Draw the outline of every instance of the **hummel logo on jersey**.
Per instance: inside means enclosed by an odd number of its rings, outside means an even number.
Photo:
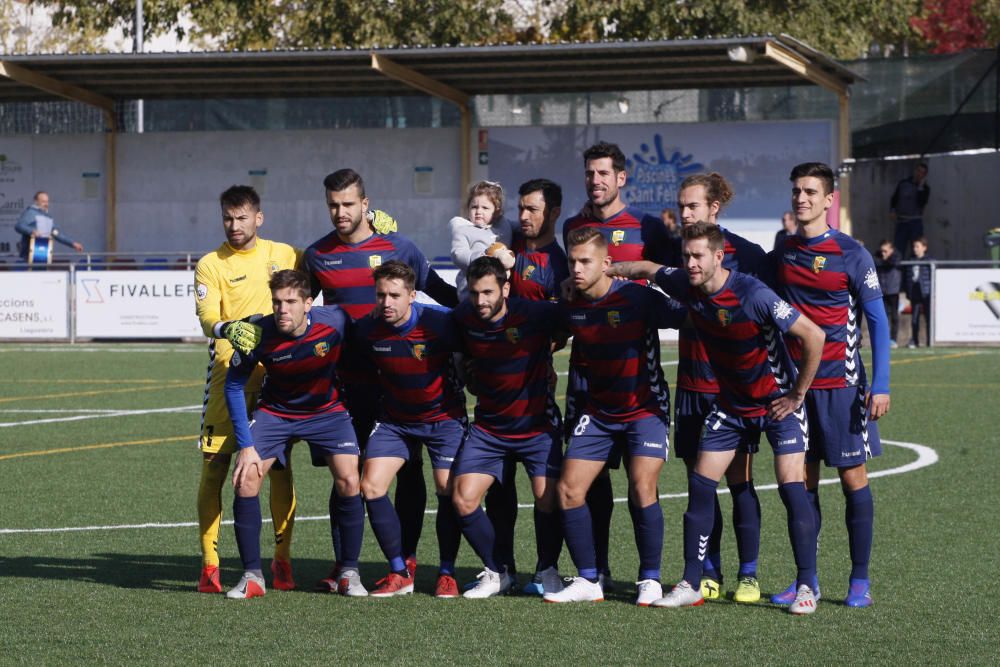
[[[869,268],[865,276],[864,282],[866,286],[870,289],[879,289],[879,283],[878,278],[874,268]]]
[[[796,252],[794,251],[789,251],[784,254],[784,259],[789,260],[795,260],[797,256]]]
[[[374,345],[373,348],[375,351],[382,352],[391,352],[392,350],[391,346],[380,346]]]
[[[337,266],[343,264],[343,258],[339,258],[337,259],[322,259],[321,262],[324,266]]]
[[[788,319],[792,312],[792,307],[785,301],[780,299],[774,303],[773,311],[776,319],[781,320]]]
[[[587,317],[585,316],[587,315],[580,313],[582,314],[573,314],[571,317],[572,320],[586,322]]]
[[[229,281],[232,285],[233,284],[243,281],[247,278],[247,275],[243,275],[235,278],[230,278]]]
[[[827,258],[824,256],[818,256],[813,259],[812,268],[813,272],[817,274],[823,270],[827,262]]]
[[[270,362],[275,363],[286,360],[292,359],[293,355],[290,353],[284,355],[276,357],[271,358]]]

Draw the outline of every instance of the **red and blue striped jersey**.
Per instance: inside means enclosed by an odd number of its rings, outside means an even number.
[[[783,337],[801,314],[756,278],[732,271],[720,291],[709,295],[692,286],[685,271],[674,269],[661,269],[656,276],[656,284],[668,294],[686,304],[719,386],[719,402],[722,408],[744,417],[765,416],[769,402],[791,391],[796,375],[796,369],[788,353]]]
[[[475,423],[486,432],[506,438],[527,438],[556,429],[560,422],[558,410],[555,404],[551,346],[553,335],[560,326],[558,305],[550,302],[510,298],[507,302],[508,312],[500,321],[492,322],[482,320],[470,302],[464,302],[453,313],[463,340],[463,352],[473,363],[474,377],[479,388],[475,410]]]
[[[429,262],[412,241],[400,234],[374,234],[367,239],[356,244],[346,243],[334,231],[307,247],[304,256],[304,265],[311,276],[314,288],[322,291],[325,304],[336,304],[341,306],[352,319],[356,320],[370,313],[375,305],[375,292],[372,269],[389,260],[399,260],[410,266],[416,273],[416,289],[425,290],[430,271]]]
[[[665,226],[661,220],[633,207],[628,207],[605,220],[601,220],[579,215],[573,217],[565,221],[563,227],[563,246],[568,247],[566,240],[569,234],[573,229],[590,226],[599,229],[607,240],[609,255],[614,262],[632,261],[646,259],[663,264],[669,262],[669,241]]]
[[[382,391],[381,413],[383,419],[399,423],[435,422],[450,419],[466,419],[465,398],[454,363],[453,354],[459,351],[461,343],[449,310],[413,302],[410,319],[400,327],[390,326],[380,319],[369,316],[356,321],[355,340],[358,351],[372,362],[378,371],[378,378]]]
[[[698,338],[697,331],[693,326],[687,324],[679,329],[678,353],[677,388],[694,392],[714,394],[719,393],[719,384],[713,372],[704,346]],[[756,275],[761,265],[766,259],[765,251],[759,246],[723,228],[722,229],[725,238],[723,267],[731,271],[736,271],[749,275]]]
[[[686,316],[686,309],[656,290],[627,281],[612,281],[609,291],[600,299],[589,301],[580,296],[567,303],[561,303],[563,321],[574,337],[574,352],[582,364],[581,372],[587,377],[588,392],[585,412],[594,416],[622,422],[634,421],[652,415],[669,416],[669,390],[660,365],[660,348],[658,328],[678,328]]]
[[[860,352],[861,337],[859,316],[863,303],[883,298],[872,256],[856,240],[837,230],[830,229],[822,235],[809,239],[796,235],[786,237],[783,246],[770,253],[777,289],[787,300],[821,328],[826,336],[819,368],[811,388],[830,389],[867,384]],[[801,356],[801,345],[795,340],[789,340],[789,349],[797,363]]]
[[[546,300],[554,301],[560,299],[560,285],[569,275],[566,253],[555,240],[541,248],[529,251],[526,247],[526,239],[519,233],[515,232],[511,248],[515,255],[515,264],[511,273],[511,296],[537,301]]]
[[[264,317],[259,323],[263,331],[260,344],[248,355],[235,351],[227,374],[226,385],[227,392],[236,386],[241,397],[243,387],[259,362],[264,366],[266,375],[257,408],[279,416],[288,418],[307,417],[321,413],[345,410],[338,391],[337,366],[342,354],[343,347],[350,334],[350,319],[342,309],[336,306],[318,306],[309,311],[307,329],[300,337],[292,338],[278,331],[273,317]]]

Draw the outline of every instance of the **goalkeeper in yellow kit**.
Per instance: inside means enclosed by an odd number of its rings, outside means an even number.
[[[223,387],[235,344],[248,348],[256,346],[257,326],[241,321],[250,316],[271,311],[271,293],[267,283],[274,272],[297,267],[300,254],[289,245],[259,238],[256,233],[263,222],[259,195],[250,186],[233,186],[219,196],[227,242],[198,260],[195,273],[196,310],[205,335],[210,337],[208,374],[203,406],[200,446],[203,456],[197,504],[202,555],[202,571],[198,586],[200,592],[221,593],[217,544],[222,515],[221,492],[229,469],[231,456],[236,450],[236,442],[223,394]],[[290,559],[290,543],[295,511],[295,499],[291,470],[272,470],[269,475],[271,487],[270,502],[275,538],[274,558],[271,564],[274,589],[294,589]],[[263,368],[259,366],[245,387],[248,411],[254,408],[263,378]]]
[[[280,270],[297,268],[302,253],[288,245],[259,238],[256,233],[263,222],[259,194],[250,186],[232,186],[219,196],[227,242],[198,261],[195,273],[196,310],[204,333],[211,339],[201,427],[200,446],[203,456],[197,504],[202,555],[202,570],[198,585],[199,592],[222,593],[217,543],[222,516],[221,493],[229,468],[231,456],[237,447],[223,392],[224,382],[235,347],[247,353],[260,341],[260,328],[246,320],[254,315],[272,312],[271,293],[268,283],[272,274]],[[271,486],[270,503],[275,539],[275,549],[271,567],[274,589],[287,590],[295,588],[290,561],[290,545],[296,505],[291,470],[272,467],[269,476]],[[263,377],[263,367],[258,367],[246,385],[245,392],[249,414],[256,404]],[[396,221],[382,211],[372,211],[368,222],[377,233],[396,231]]]

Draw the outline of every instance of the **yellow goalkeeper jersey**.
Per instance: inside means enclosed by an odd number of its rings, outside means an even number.
[[[205,255],[198,261],[195,272],[195,293],[197,314],[204,333],[212,339],[220,335],[216,328],[219,323],[241,318],[260,313],[267,314],[272,312],[271,295],[268,282],[272,274],[280,270],[296,268],[300,264],[301,253],[289,245],[258,238],[254,248],[247,250],[235,250],[226,242],[217,249]],[[231,356],[232,348],[227,340],[221,339],[216,342],[216,353],[227,359]]]

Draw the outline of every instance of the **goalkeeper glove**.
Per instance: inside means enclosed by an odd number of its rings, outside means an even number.
[[[235,349],[244,354],[248,354],[260,343],[262,336],[262,328],[255,324],[248,322],[239,320],[230,322],[223,326],[222,331],[223,336],[232,344]]]
[[[398,231],[397,221],[384,211],[378,210],[368,212],[367,216],[369,222],[376,233],[381,234],[386,234]]]

